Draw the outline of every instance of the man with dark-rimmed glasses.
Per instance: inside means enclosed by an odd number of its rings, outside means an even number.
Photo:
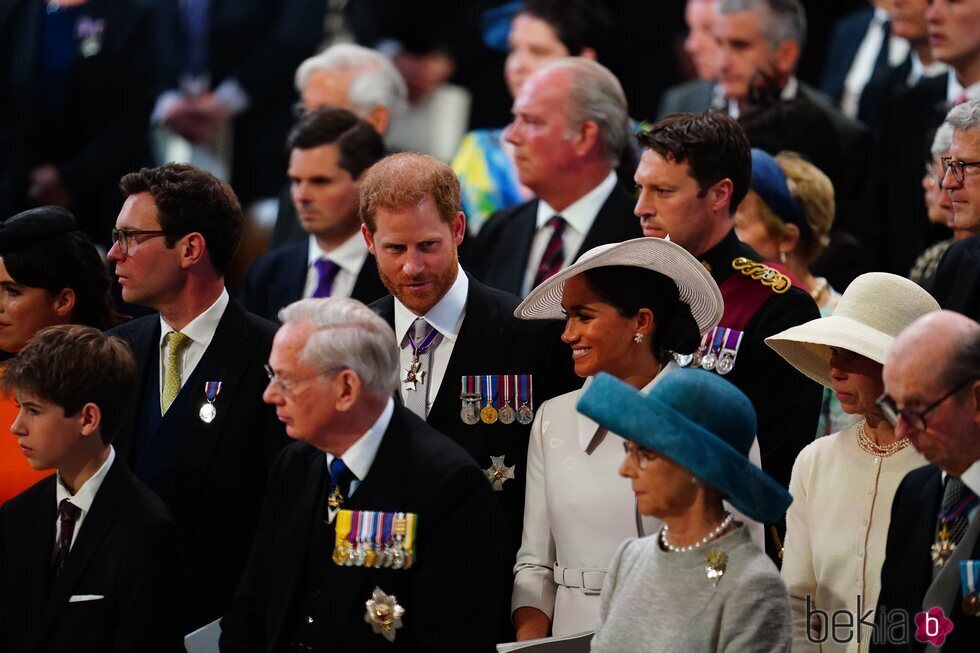
[[[884,418],[894,425],[896,435],[909,438],[916,449],[933,464],[910,472],[898,487],[893,504],[884,564],[881,571],[882,587],[878,607],[878,631],[892,643],[873,646],[872,651],[917,651],[915,615],[938,607],[954,625],[943,641],[933,643],[945,653],[975,651],[980,637],[980,596],[980,562],[970,566],[961,562],[980,561],[980,439],[980,324],[951,311],[940,311],[921,317],[895,339],[884,366],[885,393],[877,402]],[[896,645],[895,609],[906,610],[908,643]]]
[[[942,159],[943,169],[942,187],[951,199],[955,229],[971,232],[973,236],[957,242],[947,250],[937,269],[932,293],[943,307],[969,316],[976,320],[980,318],[980,236],[980,174],[980,100],[973,100],[954,107],[947,116],[946,123],[953,128],[952,144],[947,157]]]
[[[181,627],[185,633],[220,616],[230,601],[256,529],[268,469],[287,438],[272,409],[260,400],[268,381],[262,366],[270,354],[275,325],[245,312],[224,287],[224,273],[240,241],[243,217],[239,201],[230,187],[207,172],[188,165],[170,164],[125,175],[120,184],[126,200],[111,233],[113,244],[108,254],[126,301],[159,312],[122,325],[113,331],[132,346],[139,368],[138,392],[116,440],[116,448],[140,479],[162,498],[175,517],[181,538],[183,563]]]

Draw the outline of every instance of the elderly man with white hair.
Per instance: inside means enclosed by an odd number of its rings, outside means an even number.
[[[524,81],[513,104],[513,120],[505,132],[505,140],[514,147],[514,159],[519,181],[537,195],[537,199],[500,211],[489,219],[468,251],[468,271],[485,284],[521,297],[596,246],[641,237],[639,225],[631,218],[633,197],[617,180],[615,169],[628,146],[630,130],[625,94],[618,80],[604,65],[581,57],[563,57],[546,63]]]
[[[398,384],[399,348],[392,330],[380,317],[355,299],[303,299],[284,308],[267,367],[270,381],[263,395],[296,442],[284,449],[271,472],[257,540],[231,609],[222,621],[221,651],[309,650],[328,651],[374,650],[389,640],[392,650],[493,651],[499,590],[500,513],[483,473],[462,449],[391,399]]]
[[[942,187],[948,194],[952,204],[954,229],[968,231],[973,235],[952,245],[942,259],[936,272],[933,294],[944,308],[965,314],[976,320],[980,319],[980,223],[980,100],[972,100],[954,107],[947,116],[946,123],[953,128],[952,142],[947,156],[942,159],[943,172]]]
[[[894,426],[896,436],[908,438],[917,451],[933,464],[910,472],[900,484],[893,500],[876,620],[876,636],[871,652],[918,651],[953,653],[975,653],[980,636],[980,516],[978,493],[980,489],[980,324],[948,310],[922,316],[897,336],[886,358],[883,374],[885,393],[877,402],[883,416]]]
[[[323,107],[341,108],[350,111],[371,125],[380,136],[385,137],[395,120],[406,109],[408,92],[405,81],[390,59],[379,51],[354,44],[345,43],[334,45],[302,62],[295,72],[295,87],[302,100],[296,107],[298,113],[308,113]],[[292,242],[302,241],[308,237],[301,224],[290,196],[289,185],[280,192],[278,213],[269,244],[270,250]]]

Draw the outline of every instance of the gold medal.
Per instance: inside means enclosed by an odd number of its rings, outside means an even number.
[[[334,563],[339,566],[344,566],[348,556],[347,550],[350,544],[345,541],[335,545],[335,547],[332,556]]]
[[[481,421],[488,425],[495,423],[498,419],[498,411],[491,405],[486,405],[480,412],[480,417]]]
[[[936,541],[931,547],[931,557],[936,567],[943,567],[955,551],[956,545],[952,542],[947,525],[944,521],[937,535]]]
[[[713,583],[713,586],[716,586],[723,576],[726,570],[727,562],[727,553],[718,549],[712,549],[707,552],[706,557],[705,571],[707,579]]]
[[[364,556],[363,566],[370,567],[374,567],[377,560],[378,556],[373,546],[366,546]]]
[[[335,488],[328,497],[327,502],[329,508],[333,510],[339,509],[344,503],[344,499],[343,495],[339,491],[339,489],[335,487]]]

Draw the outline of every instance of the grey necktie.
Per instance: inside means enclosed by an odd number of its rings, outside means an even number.
[[[414,322],[410,331],[411,340],[409,344],[410,351],[414,351],[413,360],[408,370],[403,373],[403,383],[405,402],[406,407],[425,421],[427,414],[427,398],[430,381],[430,353],[433,341],[425,342],[430,331],[428,323],[419,316]],[[412,377],[415,381],[409,381]]]

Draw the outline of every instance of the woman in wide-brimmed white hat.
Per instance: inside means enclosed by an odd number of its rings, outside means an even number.
[[[858,642],[858,620],[849,636],[830,637],[828,622],[818,617],[808,623],[807,614],[832,615],[837,610],[858,611],[857,596],[863,613],[876,607],[892,501],[899,482],[910,471],[927,463],[905,439],[898,437],[875,403],[883,391],[882,369],[886,354],[896,335],[918,317],[941,308],[926,291],[905,278],[885,273],[867,273],[856,278],[843,295],[833,315],[809,322],[767,338],[767,344],[805,375],[834,391],[844,411],[862,418],[857,424],[813,442],[800,453],[794,466],[789,489],[795,500],[788,512],[782,575],[789,589],[794,615],[794,651],[867,651],[873,632],[865,627]]]
[[[537,411],[529,445],[524,527],[516,564],[512,609],[518,639],[571,634],[593,629],[598,619],[599,595],[607,565],[621,540],[656,529],[656,520],[638,523],[633,494],[615,473],[622,459],[622,438],[574,411],[579,390],[544,402]],[[605,371],[637,388],[648,387],[674,366],[670,353],[688,354],[696,350],[703,334],[716,324],[724,309],[719,289],[705,268],[680,246],[662,239],[643,238],[591,249],[576,262],[533,290],[514,313],[522,319],[567,318],[562,340],[569,346],[577,375],[587,378]]]

